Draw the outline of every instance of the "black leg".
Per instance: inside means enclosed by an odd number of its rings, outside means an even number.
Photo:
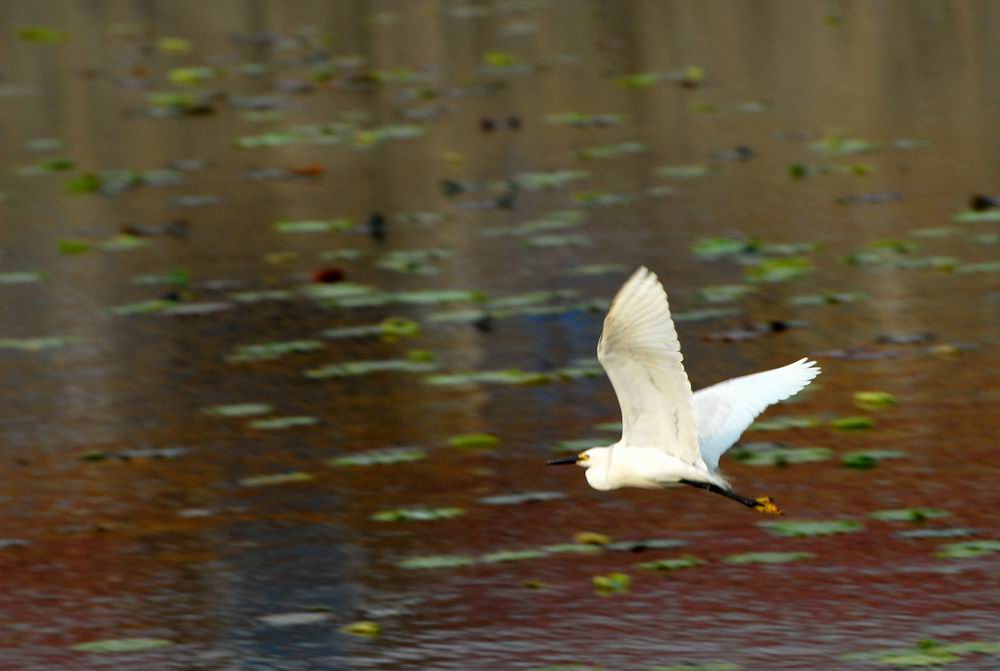
[[[740,503],[749,508],[757,510],[764,513],[773,514],[782,514],[780,510],[774,504],[769,497],[761,497],[757,499],[751,499],[740,495],[727,489],[718,486],[712,483],[684,480],[679,480],[681,484],[703,489],[718,494],[720,494]]]

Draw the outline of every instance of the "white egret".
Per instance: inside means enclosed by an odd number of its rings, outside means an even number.
[[[586,468],[587,482],[598,491],[626,487],[661,488],[680,483],[721,494],[763,513],[782,514],[770,497],[748,498],[735,493],[718,469],[719,459],[767,406],[796,394],[821,372],[815,362],[804,358],[786,366],[725,381],[693,393],[682,363],[682,356],[665,291],[654,273],[641,266],[617,293],[605,319],[597,353],[617,395],[622,413],[623,429],[621,440],[610,446],[592,448],[568,458],[549,461],[549,465],[576,464]]]

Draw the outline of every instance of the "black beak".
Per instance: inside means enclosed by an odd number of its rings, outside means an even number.
[[[545,465],[563,465],[574,464],[579,461],[579,456],[574,456],[566,458],[547,461]]]

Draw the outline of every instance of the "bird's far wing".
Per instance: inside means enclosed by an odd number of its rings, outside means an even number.
[[[598,358],[612,381],[622,412],[624,446],[660,448],[688,463],[700,462],[695,415],[690,384],[682,364],[679,342],[671,316],[665,291],[655,275],[644,267],[640,267],[617,293],[607,314],[598,346]]]
[[[821,372],[816,362],[803,359],[783,367],[728,380],[698,391],[694,395],[695,412],[698,424],[698,437],[704,462],[713,470],[717,468],[719,459],[726,450],[731,447],[757,416],[770,405],[793,395],[802,389]]]

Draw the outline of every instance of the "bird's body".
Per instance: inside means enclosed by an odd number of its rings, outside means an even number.
[[[693,393],[682,363],[682,358],[665,291],[654,274],[643,267],[638,269],[619,291],[611,305],[598,346],[598,357],[613,384],[622,410],[623,432],[621,440],[611,446],[592,448],[572,458],[553,461],[549,464],[575,463],[585,467],[588,483],[598,491],[625,487],[660,488],[678,484],[691,485],[725,495],[762,512],[781,513],[767,497],[751,499],[735,494],[717,468],[720,457],[767,406],[797,393],[821,372],[815,363],[804,359],[780,368],[732,379]]]

